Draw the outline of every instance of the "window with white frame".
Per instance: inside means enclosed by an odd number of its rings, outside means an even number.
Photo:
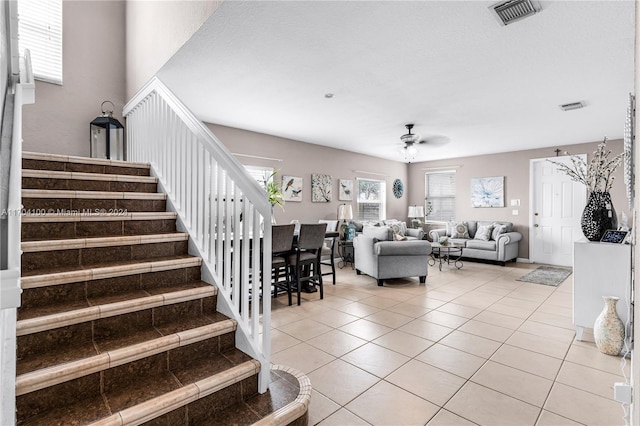
[[[357,178],[358,187],[357,208],[357,216],[358,220],[386,220],[386,182],[382,180],[367,179],[361,178]]]
[[[274,169],[269,167],[264,167],[243,165],[249,174],[251,176],[264,188],[266,188],[266,185],[273,180],[273,175]]]
[[[448,222],[455,219],[456,190],[455,179],[455,170],[450,171],[444,171],[425,173],[425,214],[427,222]]]
[[[62,84],[62,0],[18,0],[18,34],[20,55],[24,55],[24,49],[29,49],[31,58],[33,72],[36,79],[57,84]]]

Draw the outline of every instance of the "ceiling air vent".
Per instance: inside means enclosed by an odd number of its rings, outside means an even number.
[[[574,103],[569,103],[560,105],[560,108],[564,111],[568,111],[583,108],[585,105],[581,102],[572,102]]]
[[[536,8],[531,0],[510,0],[508,1],[499,3],[491,7],[494,11],[503,25],[507,25],[516,21],[532,15],[537,12]]]

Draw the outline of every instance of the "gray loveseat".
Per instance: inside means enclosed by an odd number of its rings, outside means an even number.
[[[365,273],[376,279],[379,286],[383,285],[385,279],[418,276],[421,283],[425,282],[428,271],[428,256],[431,252],[431,244],[425,240],[414,238],[401,241],[394,241],[391,229],[385,226],[379,227],[365,226],[361,233],[357,235],[353,242],[355,255],[355,266],[357,274]]]
[[[479,259],[499,262],[504,266],[505,262],[515,260],[518,256],[518,250],[519,242],[522,238],[522,234],[513,230],[513,223],[509,222],[489,221],[470,221],[465,221],[447,224],[446,228],[438,229],[434,229],[429,232],[429,237],[431,241],[438,242],[440,237],[447,236],[451,242],[463,245],[463,258]],[[480,239],[481,235],[478,234],[478,230],[486,226],[491,227],[490,235],[484,234],[483,238],[488,236],[488,240]],[[463,235],[462,230],[461,224],[465,224],[467,229],[467,235]],[[455,228],[457,224],[459,229]]]

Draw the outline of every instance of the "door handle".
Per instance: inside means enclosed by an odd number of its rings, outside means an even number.
[[[534,224],[534,227],[539,227],[539,225],[538,224]]]

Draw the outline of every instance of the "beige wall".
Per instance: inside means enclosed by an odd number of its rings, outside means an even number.
[[[126,89],[127,99],[131,98],[173,55],[200,27],[222,2],[222,0],[192,1],[164,1],[128,0],[126,6],[126,58],[127,62],[126,79],[127,85]]]
[[[25,150],[70,155],[89,156],[89,122],[101,114],[100,106],[103,100],[111,100],[115,105],[114,116],[123,122],[120,116],[125,100],[125,5],[124,1],[74,1],[64,0],[63,5],[63,86],[36,81],[36,104],[24,106],[23,146]]]
[[[408,173],[409,189],[409,204],[424,204],[425,184],[425,172],[444,166],[459,166],[456,170],[456,218],[460,220],[497,220],[513,222],[516,230],[524,234],[519,246],[519,257],[527,259],[529,255],[529,217],[530,201],[529,188],[530,160],[555,156],[556,147],[480,156],[410,164]],[[505,176],[505,208],[472,208],[470,201],[470,181],[472,177]],[[623,169],[621,165],[616,173],[614,185],[611,192],[614,207],[619,217],[623,211],[631,221],[623,178]],[[557,147],[563,151],[567,151],[573,154],[588,154],[589,161],[599,142]],[[622,140],[609,141],[607,145],[614,155],[623,151]],[[510,199],[519,199],[521,204],[517,207],[510,207]],[[512,215],[512,209],[518,209],[519,216]]]
[[[400,200],[394,197],[392,191],[392,182],[399,177],[406,184],[406,164],[336,149],[218,125],[208,124],[209,128],[232,153],[236,153],[281,159],[281,162],[255,159],[240,156],[236,157],[242,164],[279,169],[278,180],[283,175],[303,177],[303,202],[286,202],[283,212],[278,206],[274,210],[277,222],[283,224],[295,219],[308,223],[315,222],[319,219],[336,219],[338,205],[346,202],[337,200],[338,179],[356,179],[356,177],[385,180],[387,184],[387,218],[406,220],[407,210],[407,200],[406,193]],[[328,203],[311,203],[311,175],[314,173],[331,175],[333,179],[333,200]],[[387,176],[381,176],[354,172],[356,170],[379,173]],[[356,215],[355,196],[351,204]]]

